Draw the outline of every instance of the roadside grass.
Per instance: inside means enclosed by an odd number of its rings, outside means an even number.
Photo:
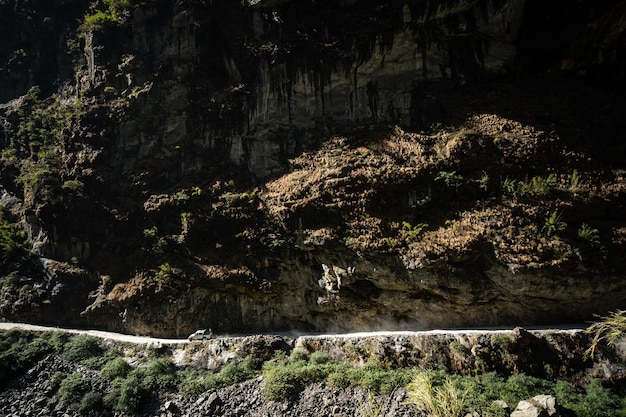
[[[502,401],[512,410],[516,407],[519,401],[529,399],[537,395],[544,394],[554,395],[562,406],[575,412],[576,417],[626,417],[626,400],[602,385],[598,379],[592,379],[581,388],[565,381],[552,381],[523,374],[517,374],[506,377],[493,372],[474,376],[463,376],[455,374],[449,374],[444,371],[420,371],[407,387],[408,402],[415,405],[419,409],[434,417],[452,417],[474,412],[484,417],[503,417],[508,416]]]

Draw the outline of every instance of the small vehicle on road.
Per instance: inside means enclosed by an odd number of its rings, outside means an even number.
[[[204,329],[202,330],[198,330],[187,337],[189,341],[200,340],[208,340],[212,338],[213,336],[211,329]]]

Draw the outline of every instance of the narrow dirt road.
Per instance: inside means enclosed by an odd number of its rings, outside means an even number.
[[[32,331],[59,331],[78,334],[82,334],[104,339],[114,340],[124,342],[140,344],[165,344],[170,345],[188,343],[188,339],[167,339],[155,338],[144,336],[136,336],[116,333],[98,330],[69,329],[20,323],[0,323],[0,330],[18,329]]]
[[[27,324],[23,323],[0,323],[0,330],[18,329],[32,331],[59,331],[78,334],[82,334],[100,338],[138,344],[172,345],[189,343],[188,339],[172,339],[154,338],[146,336],[136,336],[98,330],[80,329],[73,329]],[[482,334],[505,333],[513,331],[513,329],[499,328],[488,328],[486,329],[459,329],[452,330],[440,329],[424,331],[393,331],[361,332],[338,334],[298,334],[278,333],[282,336],[286,336],[295,338],[302,337],[310,339],[347,338],[363,338],[385,336],[414,336],[440,334],[448,335],[461,334]],[[569,325],[536,327],[526,328],[531,332],[541,333],[554,331],[575,333],[586,330],[587,326],[583,324],[575,324]],[[232,336],[224,335],[215,337],[215,338],[238,337],[242,336]]]

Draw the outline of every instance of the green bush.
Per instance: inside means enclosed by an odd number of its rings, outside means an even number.
[[[362,367],[354,367],[344,363],[340,363],[330,360],[327,355],[313,353],[307,361],[300,356],[291,355],[287,360],[283,355],[266,362],[263,368],[263,374],[265,378],[264,391],[267,398],[273,401],[285,401],[294,396],[305,384],[318,381],[326,380],[330,386],[343,388],[353,385],[362,387],[372,392],[388,394],[397,388],[408,384],[416,371],[405,369],[387,369],[378,362],[374,361],[369,362]]]
[[[115,408],[120,411],[135,414],[139,413],[147,402],[149,398],[149,393],[142,381],[139,375],[131,373],[128,377],[122,381],[119,387],[119,394]]]
[[[83,415],[87,414],[92,411],[97,411],[101,409],[103,404],[103,399],[101,394],[95,391],[88,391],[82,398],[77,408],[78,412]]]
[[[197,395],[208,390],[213,389],[218,387],[218,383],[216,375],[204,369],[186,368],[178,371],[178,392],[185,395]]]
[[[345,372],[339,372],[335,371],[330,373],[326,379],[329,386],[337,388],[344,389],[348,387],[351,383],[349,378]]]
[[[86,335],[78,335],[71,338],[68,343],[64,346],[64,350],[62,356],[67,360],[75,362],[82,362],[93,358],[97,359],[103,355],[104,351],[97,339]]]
[[[0,387],[1,387],[31,367],[48,354],[54,352],[54,348],[47,340],[28,332],[17,330],[11,330],[6,332],[0,332]]]
[[[258,372],[252,358],[247,358],[241,362],[231,362],[225,365],[219,372],[216,377],[217,384],[221,387],[231,385],[248,380],[256,376]]]
[[[583,392],[562,381],[558,382],[555,387],[555,395],[563,406],[574,411],[577,417],[622,417],[626,416],[626,399],[622,398],[603,387],[599,380],[593,379],[586,386]]]
[[[309,360],[311,364],[319,365],[326,364],[330,362],[330,359],[328,355],[322,352],[317,351],[315,352],[314,352],[310,355]]]
[[[142,384],[147,391],[156,393],[160,391],[170,391],[177,387],[177,383],[175,369],[170,359],[161,358],[151,361],[148,365],[137,367],[130,372],[129,377],[136,376],[140,378]]]
[[[540,394],[549,393],[553,391],[553,384],[549,381],[523,374],[517,374],[509,377],[506,382],[503,388],[503,391],[498,394],[493,393],[495,398],[503,400],[512,407],[515,407],[520,400],[528,399]]]
[[[593,336],[590,346],[586,352],[586,356],[593,357],[595,351],[600,343],[606,343],[610,346],[613,346],[626,332],[626,310],[620,310],[610,314],[588,328],[586,332]]]
[[[7,222],[0,217],[0,275],[4,275],[19,269],[20,264],[28,258],[28,252],[24,246],[24,235],[15,228],[15,226]]]
[[[514,179],[506,178],[501,185],[505,193],[513,195],[515,197],[518,195],[522,195],[534,197],[543,197],[549,194],[556,187],[557,179],[556,174],[552,173],[545,177],[539,176],[532,177],[530,181],[519,181]]]
[[[302,390],[303,382],[298,374],[293,367],[286,366],[284,367],[276,367],[271,369],[265,373],[263,392],[266,399],[270,401],[283,402],[292,398]]]
[[[85,16],[83,24],[83,28],[87,30],[91,30],[98,29],[118,23],[118,19],[114,16],[106,11],[102,11],[98,10],[94,14]]]
[[[291,363],[295,363],[304,361],[305,363],[308,359],[308,353],[300,349],[293,349],[289,357],[289,362]]]
[[[84,183],[78,180],[67,180],[62,184],[61,188],[65,191],[71,196],[77,198],[82,198],[84,195],[84,191],[85,187]]]
[[[118,357],[109,361],[104,365],[100,371],[101,376],[107,380],[112,381],[117,378],[125,378],[129,373],[131,369],[130,365],[121,357]]]
[[[434,181],[442,180],[447,187],[452,187],[458,188],[463,180],[464,179],[462,175],[458,174],[454,171],[449,172],[447,171],[440,171]]]
[[[50,380],[51,384],[53,390],[58,391],[62,381],[67,378],[67,374],[63,372],[57,371],[52,375],[51,382]]]
[[[475,409],[481,416],[490,417],[502,417],[506,415],[501,407],[493,403],[496,400],[504,400],[511,408],[515,408],[519,401],[529,399],[540,394],[553,394],[563,406],[576,412],[577,417],[591,417],[626,416],[626,401],[602,386],[598,380],[593,380],[585,388],[584,393],[563,381],[555,383],[550,381],[521,374],[513,375],[508,378],[504,378],[494,373],[489,373],[474,377],[455,375],[448,375],[444,372],[426,371],[424,376],[419,376],[418,387],[412,382],[409,386],[409,401],[415,403],[432,402],[428,407],[434,407],[435,411],[432,415],[447,415],[445,409],[439,409],[440,403],[447,401],[448,395],[454,392],[463,394],[464,413]],[[417,388],[421,389],[420,396],[429,395],[434,398],[420,397],[418,402],[414,392]],[[449,386],[451,382],[453,389]],[[425,385],[426,381],[430,386]]]
[[[409,243],[417,241],[419,236],[426,227],[429,225],[425,223],[420,223],[413,226],[407,222],[403,222],[400,231],[400,240],[406,243]]]
[[[601,247],[600,237],[598,229],[593,228],[583,222],[577,232],[577,237],[584,242],[592,247],[597,248]]]
[[[61,383],[59,389],[59,396],[61,401],[65,404],[77,409],[82,400],[84,395],[91,391],[92,387],[90,381],[84,378],[82,374],[78,373],[74,373],[67,376]]]
[[[567,223],[563,221],[561,214],[556,211],[552,211],[545,219],[541,230],[544,235],[548,237],[552,236],[558,232],[565,230],[567,227]]]
[[[466,409],[466,398],[467,392],[459,389],[450,376],[446,376],[443,383],[437,383],[432,376],[432,375],[426,372],[421,372],[415,376],[408,386],[408,403],[416,405],[419,410],[426,412],[429,416],[436,417],[459,417]]]

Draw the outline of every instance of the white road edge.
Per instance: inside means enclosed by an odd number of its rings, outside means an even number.
[[[147,336],[137,336],[97,330],[91,330],[71,329],[11,322],[7,323],[0,322],[0,330],[20,329],[30,331],[60,331],[70,333],[87,335],[99,338],[137,344],[166,345],[173,345],[190,343],[187,339],[172,339],[154,338]],[[452,330],[440,329],[421,331],[390,331],[364,332],[337,334],[280,334],[284,336],[296,338],[316,339],[339,338],[357,338],[403,336],[442,335],[471,334],[488,334],[513,332],[513,329],[501,329],[489,328],[487,329],[456,329]],[[585,331],[588,326],[583,324],[552,327],[546,326],[529,327],[528,330],[534,333],[544,333],[548,332],[573,333]],[[223,335],[214,337],[217,339],[227,337],[238,337],[234,336]]]

